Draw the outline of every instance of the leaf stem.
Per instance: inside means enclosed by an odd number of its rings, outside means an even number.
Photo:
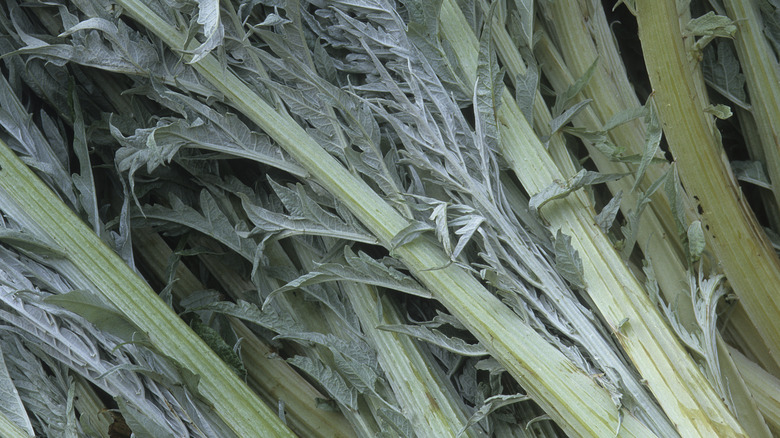
[[[550,224],[553,230],[559,229],[572,236],[572,244],[582,257],[588,293],[609,325],[614,328],[618,339],[668,416],[677,426],[679,433],[684,436],[744,436],[742,429],[666,324],[640,284],[624,263],[604,233],[595,225],[593,209],[580,191],[560,201],[551,202],[539,212]],[[565,180],[511,97],[505,90],[503,103],[497,113],[502,132],[501,151],[516,175],[530,195],[536,194],[555,182]],[[442,34],[450,43],[470,83],[476,81],[477,40],[455,2],[445,0],[440,19]],[[618,333],[622,321],[628,321],[630,325]]]
[[[325,397],[279,356],[272,354],[272,348],[260,339],[242,322],[234,318],[229,318],[230,324],[237,337],[241,339],[242,356],[250,385],[271,405],[281,400],[285,403],[287,425],[298,435],[316,438],[339,437],[349,438],[356,435],[340,413],[320,409],[315,406],[315,399]],[[134,229],[134,245],[140,256],[159,281],[165,281],[165,270],[171,250],[161,236],[147,229]],[[172,291],[182,299],[192,292],[205,289],[204,285],[181,262],[176,269],[176,280]]]
[[[0,193],[4,212],[33,231],[49,238],[58,245],[68,259],[97,289],[150,339],[151,343],[163,353],[174,358],[200,377],[198,388],[202,395],[213,404],[217,413],[240,436],[293,436],[281,421],[218,357],[181,319],[168,308],[158,295],[86,226],[8,147],[4,142],[0,141]]]
[[[766,344],[770,355],[777,363],[780,359],[780,320],[776,316],[780,310],[780,305],[775,298],[780,285],[780,262],[752,211],[745,200],[728,164],[717,130],[711,116],[704,112],[706,97],[703,93],[703,81],[699,67],[689,60],[689,46],[682,35],[675,1],[637,0],[639,35],[665,134],[680,171],[680,177],[687,191],[697,203],[709,245],[714,251],[735,293]]]
[[[438,245],[423,237],[395,249],[397,255],[454,315],[460,319],[567,433],[579,435],[605,436],[614,434],[618,426],[618,415],[606,391],[524,323],[470,274],[455,265],[448,265],[449,259]],[[394,237],[407,226],[407,221],[364,183],[349,173],[345,168],[329,155],[288,116],[275,111],[233,74],[225,71],[213,56],[208,55],[193,66],[222,92],[241,111],[274,139],[318,180],[320,184],[344,203],[367,228],[389,249]],[[137,20],[178,52],[183,52],[186,38],[164,22],[139,0],[120,0],[120,5]],[[640,422],[630,416],[623,419],[622,431],[639,436],[653,436]]]

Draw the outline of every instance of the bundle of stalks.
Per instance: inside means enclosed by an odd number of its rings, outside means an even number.
[[[559,436],[768,437],[780,433],[780,265],[778,258],[780,147],[774,121],[780,120],[780,5],[773,0],[625,0],[617,2],[542,0],[398,0],[82,0],[50,2],[7,0],[0,20],[0,436],[177,437],[555,437]]]

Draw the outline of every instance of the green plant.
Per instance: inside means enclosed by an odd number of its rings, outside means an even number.
[[[753,187],[748,204],[737,180],[770,188],[778,173],[772,122],[776,101],[776,5],[768,1],[625,1],[623,6],[586,1],[264,1],[83,0],[30,8],[9,0],[0,15],[3,79],[0,83],[0,273],[1,383],[9,395],[1,406],[3,434],[101,436],[126,425],[138,436],[678,436],[769,436],[780,428],[771,380],[778,371],[775,290],[780,264],[769,238],[779,224],[774,194]],[[615,14],[638,23],[639,32],[614,27]],[[750,158],[723,145],[750,143]]]

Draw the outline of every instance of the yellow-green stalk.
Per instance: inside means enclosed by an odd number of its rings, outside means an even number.
[[[2,436],[10,438],[30,438],[30,435],[8,418],[4,413],[0,413],[0,433],[2,433]]]
[[[284,402],[286,423],[297,435],[315,438],[354,437],[355,433],[341,413],[318,408],[315,400],[326,398],[281,357],[272,353],[272,348],[260,339],[243,322],[231,317],[229,321],[238,338],[242,339],[241,344],[242,357],[247,373],[248,384],[270,405],[274,406],[280,401]],[[165,241],[158,234],[146,229],[134,229],[133,234],[136,251],[157,281],[167,282],[165,270],[172,252]],[[205,288],[184,264],[179,263],[176,270],[173,292],[177,297],[182,298]]]
[[[771,430],[775,436],[780,436],[780,380],[764,371],[760,366],[743,355],[737,350],[729,347],[730,353],[741,372],[746,382],[750,387],[758,405]]]
[[[595,61],[598,66],[583,90],[583,96],[594,100],[574,119],[574,124],[594,131],[600,130],[606,120],[618,113],[636,108],[640,103],[634,94],[601,5],[578,1],[575,7],[558,3],[546,4],[551,29],[555,29],[561,51],[565,54],[566,63],[544,31],[535,50],[548,79],[556,90],[564,90],[574,82],[574,77],[583,75]],[[684,328],[695,332],[709,328],[699,328],[686,284],[688,275],[686,271],[687,257],[680,246],[672,214],[666,199],[659,190],[642,214],[637,232],[637,242],[645,257],[652,262],[660,289],[667,303],[674,307],[676,316]],[[770,433],[756,407],[755,402],[729,355],[722,338],[718,335],[717,341],[719,369],[723,381],[729,383],[713,382],[724,388],[728,406],[751,437],[771,437]],[[645,140],[643,125],[636,120],[609,131],[609,135],[613,143],[625,148],[627,153],[641,155]],[[635,181],[631,176],[618,181],[607,183],[612,192],[623,191],[622,207],[624,214],[636,206],[640,191],[631,190]],[[631,170],[626,164],[610,161],[605,155],[589,147],[590,156],[602,173],[623,173]],[[653,164],[638,187],[644,190],[655,180],[668,170],[668,164]],[[691,220],[695,218],[695,212],[686,211],[686,216]]]
[[[567,433],[599,436],[612,435],[618,428],[619,416],[607,392],[525,324],[497,298],[489,292],[469,273],[453,264],[448,266],[449,258],[437,244],[425,238],[420,238],[393,250],[413,273],[484,345]],[[306,169],[325,188],[347,206],[358,219],[388,248],[396,235],[407,227],[408,222],[364,183],[356,178],[324,150],[288,115],[278,113],[231,73],[224,70],[218,60],[210,54],[193,65],[208,81],[219,89],[235,107],[264,130]],[[135,0],[121,0],[120,5],[136,20],[187,59],[186,35],[177,31],[158,17],[142,3]],[[630,416],[623,419],[622,426],[626,433],[641,436],[653,435],[640,423]]]
[[[554,230],[559,229],[572,237],[572,244],[582,258],[587,292],[609,325],[666,413],[677,426],[681,436],[745,436],[745,433],[666,324],[640,284],[623,262],[607,237],[595,224],[593,208],[583,196],[575,193],[565,199],[548,203],[540,212]],[[498,122],[501,129],[503,155],[528,193],[534,195],[557,181],[566,181],[566,176],[562,175],[506,90],[502,104],[497,113]],[[444,1],[440,18],[441,32],[450,44],[471,84],[476,81],[478,43],[460,10],[452,1]]]
[[[683,186],[697,205],[708,241],[741,303],[766,344],[771,357],[777,362],[780,357],[780,321],[777,317],[780,306],[774,298],[780,286],[780,263],[764,232],[744,198],[731,170],[712,116],[705,112],[706,98],[700,69],[691,51],[690,37],[684,38],[681,31],[676,1],[637,0],[637,7],[640,39],[664,132],[678,166]]]
[[[758,4],[754,1],[744,1],[726,0],[723,5],[737,27],[734,41],[750,97],[751,113],[755,121],[755,128],[760,140],[764,163],[770,180],[774,186],[780,185],[780,130],[777,126],[777,120],[780,120],[780,77],[777,70],[778,66],[774,52],[770,48],[764,32]],[[775,199],[774,212],[780,204],[780,191],[772,190]]]
[[[368,341],[376,348],[378,361],[384,371],[395,396],[399,407],[410,423],[418,438],[455,438],[467,423],[462,404],[450,383],[445,381],[447,377],[433,368],[428,362],[435,359],[424,353],[418,341],[406,335],[383,330],[378,327],[385,325],[405,324],[405,322],[393,303],[373,286],[351,282],[342,282],[341,287],[359,320]],[[299,244],[294,246],[305,271],[314,271],[316,257],[309,248]],[[474,428],[469,428],[461,435],[465,438],[475,438],[479,436]],[[343,329],[343,323],[339,321],[331,321],[331,326],[336,334]],[[371,405],[378,405],[373,399]]]
[[[164,354],[174,358],[200,378],[198,390],[213,406],[218,415],[240,436],[294,436],[281,421],[181,319],[167,307],[157,294],[108,247],[12,152],[4,142],[0,141],[0,190],[5,201],[3,211],[20,223],[24,223],[27,229],[48,237],[96,289],[146,335],[154,346]]]

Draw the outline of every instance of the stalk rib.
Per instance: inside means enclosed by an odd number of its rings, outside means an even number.
[[[681,32],[676,1],[637,0],[639,35],[665,134],[680,171],[681,179],[686,190],[697,205],[704,227],[705,234],[741,304],[767,345],[769,354],[777,364],[780,359],[780,320],[776,316],[780,310],[780,305],[775,298],[776,292],[780,287],[780,262],[752,211],[745,200],[730,168],[712,117],[703,111],[707,96],[702,95],[703,81],[700,70]]]
[[[619,424],[618,414],[607,392],[525,324],[508,308],[489,292],[470,274],[455,265],[448,265],[449,259],[438,245],[424,238],[419,238],[394,250],[420,281],[430,289],[439,301],[461,320],[555,421],[568,433],[574,435],[608,436],[614,434]],[[347,206],[358,219],[388,248],[394,237],[407,226],[407,221],[363,182],[353,176],[287,115],[278,113],[231,73],[224,70],[218,60],[211,54],[193,65],[203,76],[223,93],[233,105],[259,126],[288,152],[325,188]],[[141,2],[134,0],[120,0],[120,5],[138,21],[187,59],[186,36],[165,23]],[[632,416],[622,419],[621,431],[633,436],[652,436],[648,429]]]

